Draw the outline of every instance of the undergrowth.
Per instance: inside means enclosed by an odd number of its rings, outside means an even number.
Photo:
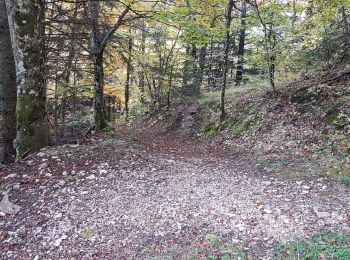
[[[341,234],[334,233],[325,233],[314,236],[311,240],[302,239],[295,242],[285,244],[281,244],[277,246],[275,255],[275,259],[296,260],[296,259],[305,260],[322,260],[331,259],[342,260],[346,260],[350,259],[350,236]]]

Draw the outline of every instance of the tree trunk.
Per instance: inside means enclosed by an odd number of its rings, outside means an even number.
[[[98,130],[104,129],[107,125],[105,118],[103,106],[104,71],[103,66],[103,49],[101,46],[101,38],[99,24],[99,17],[100,7],[98,1],[90,1],[91,22],[92,30],[92,53],[94,64],[94,100],[93,104],[94,114],[94,119],[95,129]]]
[[[93,104],[94,112],[94,121],[96,130],[101,130],[108,126],[105,119],[103,102],[104,98],[103,96],[104,80],[103,57],[103,53],[98,53],[94,55],[94,100]]]
[[[144,71],[141,71],[139,74],[139,84],[140,96],[140,100],[141,104],[145,104],[145,75]],[[146,27],[143,23],[142,25],[141,32],[141,39],[140,50],[143,56],[145,55],[146,35],[146,31],[145,33]]]
[[[243,79],[243,75],[244,57],[245,48],[246,28],[246,16],[247,10],[246,1],[244,0],[242,1],[241,14],[241,26],[239,40],[238,55],[238,59],[236,73],[236,85],[239,85]]]
[[[196,84],[199,90],[199,92],[203,81],[205,66],[207,51],[207,46],[204,46],[200,48],[198,60],[198,68],[196,78]]]
[[[44,8],[44,4],[42,0],[33,0],[29,1],[17,0],[6,0],[7,9],[9,14],[9,24],[11,35],[16,67],[17,87],[17,106],[16,110],[17,122],[17,134],[15,142],[15,146],[17,153],[17,158],[20,158],[29,152],[33,152],[48,144],[48,125],[46,121],[46,98],[45,57],[43,36],[44,32],[43,22],[45,13]]]
[[[224,52],[224,57],[223,76],[223,80],[221,92],[220,107],[221,114],[220,115],[220,120],[223,120],[225,117],[225,94],[227,82],[227,75],[229,59],[229,55],[230,37],[230,29],[232,18],[232,11],[234,4],[234,0],[229,0],[228,5],[226,11],[225,20],[226,18],[226,34]]]
[[[132,68],[131,67],[131,62],[132,44],[133,46],[132,38],[130,37],[128,45],[128,52],[127,69],[126,79],[125,86],[125,119],[127,122],[129,115],[129,104],[130,86],[130,77]]]
[[[6,9],[5,0],[0,0],[0,76],[0,163],[9,163],[13,161],[15,157],[15,150],[13,144],[13,142],[16,136],[16,119],[15,115],[16,101],[16,74],[15,63],[12,50],[10,33]]]

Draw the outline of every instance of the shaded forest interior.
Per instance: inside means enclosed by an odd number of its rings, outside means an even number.
[[[184,233],[181,222],[170,222],[172,208],[164,213],[170,223],[169,238],[160,231],[160,240],[153,243],[167,247],[169,241],[185,240],[179,247],[201,236],[201,249],[208,246],[218,254],[197,253],[211,259],[254,259],[250,253],[256,250],[262,257],[265,246],[269,256],[281,253],[274,259],[350,259],[350,0],[0,0],[0,227],[9,231],[7,235],[0,230],[0,250],[2,239],[9,243],[2,247],[11,257],[27,259],[36,254],[27,253],[22,241],[14,246],[12,227],[27,225],[25,214],[32,216],[34,208],[23,206],[31,196],[58,196],[54,191],[87,188],[85,181],[74,186],[75,181],[85,180],[119,211],[136,217],[129,221],[135,227],[141,222],[147,227],[127,228],[114,219],[115,235],[129,231],[135,236],[127,244],[139,235],[132,233],[139,228],[144,236],[142,242],[153,248],[151,235],[143,233],[155,227],[142,219],[144,212],[132,212],[140,208],[144,197],[152,199],[152,207],[170,206],[147,191],[159,186],[165,191],[164,197],[181,198],[190,210],[173,207],[183,214],[193,217],[194,201],[203,206],[203,214],[212,225],[213,230],[224,238],[231,237],[247,246],[256,237],[264,246],[242,254],[233,250],[238,258],[225,258],[215,237],[204,233],[206,223],[198,212],[190,233]],[[117,203],[108,199],[119,193],[113,188],[113,196],[107,193],[99,185],[110,185],[116,181],[122,191],[123,183],[141,197],[133,201],[127,196]],[[156,254],[145,253],[140,241],[125,249],[118,238],[118,249],[111,253],[115,258],[135,255],[145,260]],[[301,236],[311,239],[312,230],[321,234],[318,240],[271,249],[278,242]],[[71,238],[51,233],[41,238],[58,248]],[[226,213],[215,219],[210,207],[213,194],[226,205],[218,208]],[[77,224],[80,214],[72,213],[72,221],[81,229],[75,239],[95,237],[88,227],[83,228]],[[18,204],[22,203],[22,212],[17,221],[7,216],[20,212],[20,207],[10,203],[8,193],[15,193],[10,199]],[[44,253],[46,244],[40,250],[34,248],[39,242],[28,234],[28,246]],[[72,253],[53,251],[46,253],[57,260]],[[97,244],[90,244],[83,256],[94,259],[94,254],[90,252]],[[200,194],[198,198],[211,202],[189,199],[184,194]],[[236,207],[224,208],[238,197],[241,203]],[[85,204],[99,212],[94,203],[83,199]],[[290,213],[283,212],[283,206],[298,209]],[[143,186],[137,181],[144,180],[155,184]],[[55,212],[55,206],[37,203]],[[242,221],[235,212],[247,213]],[[249,196],[261,196],[250,204]],[[123,180],[126,171],[133,178]],[[187,252],[169,259],[181,259]],[[80,210],[74,199],[67,200]],[[123,212],[128,205],[134,205],[133,209]],[[106,223],[110,220],[103,214],[100,216]],[[176,186],[178,194],[167,188]],[[228,217],[237,218],[233,226]],[[244,189],[236,183],[242,182],[248,188]],[[272,205],[264,206],[264,199]],[[20,256],[12,246],[24,254]],[[143,171],[151,173],[144,178]],[[86,194],[79,190],[81,198]],[[336,233],[321,233],[328,230]]]
[[[24,7],[15,1],[2,1],[1,40],[1,154],[2,161],[14,161],[16,148],[18,159],[48,144],[57,144],[75,140],[93,128],[98,131],[106,127],[109,122],[123,121],[157,113],[166,113],[171,108],[190,99],[199,99],[207,93],[220,92],[217,102],[220,108],[218,120],[224,121],[227,116],[225,94],[227,89],[243,88],[247,86],[262,86],[272,93],[271,98],[278,97],[280,92],[291,92],[288,87],[295,82],[305,89],[318,84],[331,84],[347,81],[349,54],[349,7],[347,1],[334,0],[326,3],[321,1],[224,1],[33,1]],[[311,84],[305,81],[313,79]]]

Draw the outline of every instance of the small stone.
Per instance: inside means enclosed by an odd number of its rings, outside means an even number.
[[[17,176],[17,174],[15,173],[11,174],[10,174],[3,178],[6,179],[13,178]]]
[[[58,247],[61,245],[63,239],[60,237],[61,238],[56,239],[54,243],[55,246]]]
[[[65,183],[65,181],[64,180],[60,180],[58,183],[59,186],[63,186]]]
[[[20,183],[19,185],[18,183],[14,185],[13,188],[13,189],[18,190],[20,187]]]
[[[45,153],[41,152],[37,153],[37,156],[40,157],[44,157],[45,155]]]
[[[55,215],[54,218],[55,219],[61,218],[62,217],[62,213],[59,213]]]
[[[267,186],[271,185],[272,182],[270,181],[263,181],[262,184]]]
[[[303,189],[302,194],[308,194],[310,192],[308,190],[304,190]]]
[[[57,239],[55,240],[54,245],[57,247],[59,247],[61,244],[63,240],[67,239],[67,237],[65,234],[63,235]]]
[[[16,214],[21,210],[21,206],[15,204],[10,202],[9,199],[8,195],[9,194],[5,193],[0,203],[0,211],[7,214]]]
[[[272,210],[268,209],[263,209],[263,213],[270,214],[272,213]]]
[[[289,219],[288,219],[285,217],[282,218],[283,223],[288,224],[290,223]]]
[[[92,180],[96,179],[96,177],[93,173],[92,175],[88,176],[87,179]]]
[[[39,260],[39,256],[37,255],[36,255],[33,260]]]
[[[339,220],[340,221],[344,220],[344,217],[340,214],[337,212],[332,212],[331,214],[331,218],[335,220]]]
[[[63,171],[62,175],[65,176],[68,174],[67,171]]]
[[[106,174],[107,172],[107,170],[103,169],[99,170],[99,173],[102,174]]]
[[[324,212],[318,211],[314,209],[315,212],[318,218],[328,218],[332,215],[328,212]]]
[[[50,173],[45,173],[45,176],[48,177],[52,177],[52,174]]]
[[[246,228],[243,224],[240,224],[236,225],[236,226],[240,232],[243,232]]]
[[[304,181],[296,181],[296,184],[300,186],[303,182]]]

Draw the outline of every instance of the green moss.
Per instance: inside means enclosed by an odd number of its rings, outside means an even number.
[[[252,121],[248,119],[249,120],[245,120],[234,126],[233,131],[233,132],[235,135],[239,135],[244,132],[248,130],[251,126],[252,125]]]
[[[350,186],[350,176],[341,176],[340,179],[340,181],[344,184],[348,186]]]
[[[300,240],[292,243],[284,244],[279,244],[276,249],[275,259],[312,259],[316,260],[321,259],[350,259],[350,236],[334,233],[324,233],[315,236],[309,240]]]
[[[211,137],[216,135],[223,131],[228,127],[229,127],[230,123],[228,120],[226,120],[218,124],[213,124],[204,129],[204,133],[207,135],[205,136]]]

